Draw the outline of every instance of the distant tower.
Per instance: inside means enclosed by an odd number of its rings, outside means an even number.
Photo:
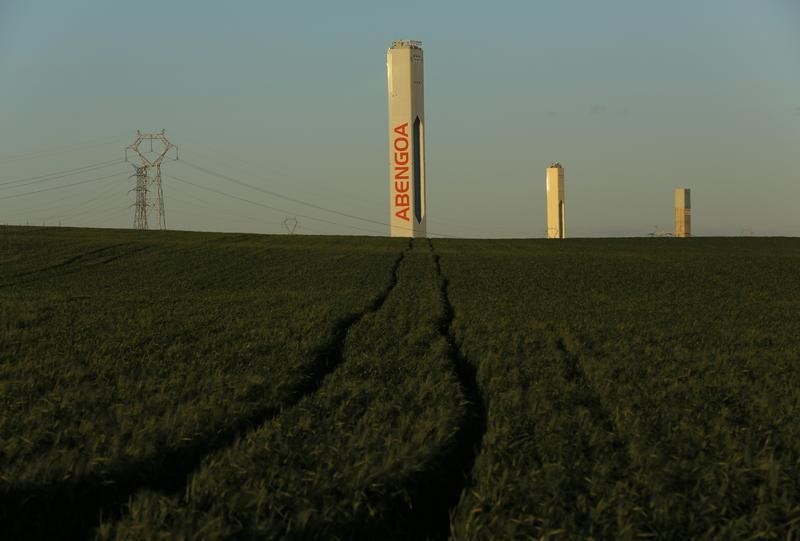
[[[547,238],[554,239],[562,239],[566,238],[565,231],[565,207],[564,170],[560,163],[553,163],[547,168],[546,175],[547,205]]]
[[[675,226],[674,237],[686,238],[691,236],[691,212],[690,189],[686,188],[679,188],[675,190]]]
[[[426,185],[425,158],[423,53],[420,41],[395,41],[387,53],[389,140],[390,200],[390,236],[395,237],[426,237]]]
[[[136,194],[134,224],[134,228],[142,230],[153,229],[166,229],[164,201],[161,177],[161,168],[163,159],[171,149],[175,149],[175,155],[177,160],[177,148],[167,139],[163,130],[157,133],[142,134],[138,129],[135,141],[125,149],[125,155],[126,161],[132,164],[135,170],[136,184],[135,190]]]

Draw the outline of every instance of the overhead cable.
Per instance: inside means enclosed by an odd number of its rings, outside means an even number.
[[[275,192],[240,180],[192,163],[185,160],[180,160],[179,162],[212,176],[228,181],[277,198],[326,212],[353,219],[381,226],[390,227],[389,223],[377,220],[362,217],[311,203]],[[451,236],[432,232],[428,232],[432,235],[443,237],[449,237]],[[400,227],[411,231],[412,227]],[[380,234],[385,235],[385,233]]]
[[[171,175],[164,175],[169,178],[219,195],[271,210],[286,214],[290,214],[326,224],[349,228],[372,233],[378,235],[385,236],[385,232],[380,232],[373,230],[351,225],[339,223],[324,219],[296,213],[288,210],[268,205],[249,199],[224,192],[211,188]]]
[[[43,175],[36,176],[0,182],[0,187],[11,187],[15,188],[20,186],[10,186],[15,184],[20,185],[28,185],[63,178],[80,174],[91,171],[108,167],[112,165],[124,163],[123,159],[116,159],[71,169],[64,170]]]
[[[128,171],[116,174],[84,180],[68,184],[63,184],[56,186],[19,194],[16,194],[8,196],[0,197],[0,200],[10,199],[32,195],[39,193],[62,189],[70,187],[112,178],[129,174]]]
[[[53,147],[40,150],[20,153],[12,155],[0,156],[0,163],[4,163],[34,158],[38,158],[43,156],[67,153],[72,151],[77,148],[89,148],[107,145],[121,141],[127,137],[116,137],[112,138],[98,139]]]

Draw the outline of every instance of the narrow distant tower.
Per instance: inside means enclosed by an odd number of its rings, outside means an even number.
[[[564,170],[560,163],[553,163],[547,168],[546,175],[547,205],[547,238],[554,239],[562,239],[566,238],[565,231],[565,201],[564,178]]]
[[[423,52],[420,41],[395,41],[387,53],[390,190],[390,236],[395,237],[426,237],[426,185],[425,162],[424,111]]]
[[[690,189],[686,188],[679,188],[675,190],[675,226],[674,237],[686,238],[691,236],[691,212]]]

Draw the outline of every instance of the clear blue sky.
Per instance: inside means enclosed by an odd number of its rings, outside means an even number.
[[[797,0],[603,1],[184,2],[59,0],[0,0],[0,222],[131,227],[132,182],[122,164],[50,181],[5,185],[1,183],[118,159],[136,131],[165,131],[189,162],[297,199],[378,221],[388,221],[385,51],[393,39],[420,39],[425,49],[429,231],[448,235],[490,237],[543,236],[545,228],[545,167],[554,160],[565,164],[568,236],[647,235],[657,225],[672,230],[673,188],[691,187],[696,235],[800,235],[800,4]],[[332,233],[385,232],[386,228],[287,202],[199,172],[178,161],[166,164],[163,173],[280,210],[276,211],[163,178],[169,228],[279,233],[284,216],[302,214],[299,231]],[[114,174],[118,176],[29,195],[20,194]]]

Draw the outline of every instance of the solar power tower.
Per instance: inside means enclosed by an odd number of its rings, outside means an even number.
[[[390,204],[390,236],[395,237],[426,237],[426,187],[425,158],[423,53],[421,41],[394,41],[387,54],[389,138]]]
[[[675,224],[674,237],[687,238],[691,236],[691,210],[690,189],[686,188],[679,188],[675,190]]]
[[[565,210],[564,169],[560,163],[552,163],[546,170],[547,219],[547,239],[562,239],[566,238],[565,231]]]

